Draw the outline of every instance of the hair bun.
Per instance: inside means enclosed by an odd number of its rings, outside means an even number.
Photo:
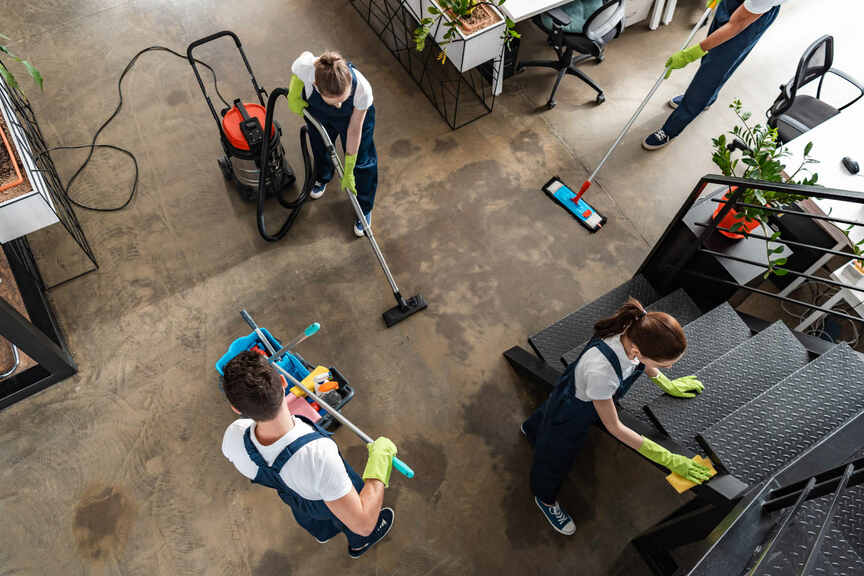
[[[319,56],[318,60],[321,65],[329,67],[333,67],[338,63],[343,60],[342,56],[338,53],[330,51],[327,51]]]

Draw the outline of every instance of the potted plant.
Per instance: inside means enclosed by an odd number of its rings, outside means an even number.
[[[43,88],[43,79],[39,70],[28,61],[17,56],[11,52],[5,44],[0,43],[0,52],[13,60],[23,65],[35,83],[39,86],[41,91]],[[18,83],[13,73],[9,71],[4,63],[0,60],[0,74],[6,82],[12,88],[18,88]],[[5,41],[9,41],[8,37],[0,32],[0,40]]]
[[[434,34],[433,39],[442,50],[439,59],[442,63],[448,58],[460,72],[464,72],[490,60],[501,56],[502,48],[510,39],[521,37],[515,30],[515,23],[501,14],[497,7],[503,4],[505,0],[494,2],[479,0],[419,0],[420,19],[418,28],[414,32],[415,47],[419,51],[423,51],[428,37]],[[408,4],[417,4],[418,0],[414,0]],[[424,12],[429,16],[422,16]]]
[[[1,115],[0,117],[0,139],[2,139],[2,146],[0,146],[0,202],[4,201],[9,198],[4,198],[3,192],[16,187],[24,182],[24,178],[18,164],[15,153],[6,135],[6,126]],[[35,83],[42,89],[43,85],[43,79],[40,72],[28,61],[13,54],[5,44],[0,43],[0,53],[23,65]],[[0,74],[10,88],[14,89],[18,88],[18,83],[13,73],[0,60]],[[0,33],[0,40],[9,41],[8,37]]]
[[[810,156],[812,141],[806,145],[801,163],[790,176],[784,175],[784,164],[780,161],[790,153],[777,142],[777,130],[766,125],[750,123],[751,113],[744,111],[740,100],[736,98],[730,106],[740,121],[729,133],[734,137],[730,144],[724,134],[712,139],[714,149],[712,159],[725,176],[734,176],[771,182],[782,182],[809,185],[815,185],[819,175],[815,173],[805,176],[809,171],[808,165],[818,162]],[[725,204],[721,202],[713,214],[721,234],[734,239],[744,238],[756,228],[761,226],[766,237],[775,240],[779,238],[780,232],[769,229],[767,222],[771,212],[759,207],[776,208],[802,200],[803,196],[790,193],[747,188],[741,194],[737,202],[751,206],[733,206],[722,220],[716,221]],[[771,246],[770,241],[766,241],[768,268],[764,275],[765,279],[772,273],[778,276],[786,275],[789,271],[780,267],[786,263],[786,258],[779,256],[783,251],[783,246]],[[728,199],[736,189],[730,188],[723,199]],[[734,151],[740,151],[740,157],[733,158]],[[803,178],[795,180],[800,173]]]

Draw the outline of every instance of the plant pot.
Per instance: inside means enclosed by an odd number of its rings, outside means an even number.
[[[496,7],[483,4],[477,7],[477,10],[487,10],[492,13],[492,17],[484,19],[475,30],[459,22],[456,27],[456,36],[447,42],[444,36],[449,28],[442,22],[435,20],[430,26],[430,36],[446,54],[448,59],[460,72],[465,72],[485,62],[501,57],[504,43],[505,19]],[[429,16],[428,7],[433,5],[440,11],[440,7],[435,0],[422,0],[423,15]],[[438,17],[452,22],[452,16],[445,13]]]
[[[864,277],[864,260],[856,259],[852,261],[852,269],[860,276]]]
[[[2,137],[2,148],[0,148],[0,193],[17,186],[24,182],[24,178],[19,167],[15,154],[5,133],[4,122],[0,121],[0,137]]]
[[[716,223],[719,228],[732,229],[739,223],[743,223],[743,230],[749,233],[756,229],[760,224],[759,220],[755,219],[747,219],[733,208],[731,208],[721,221],[717,221],[720,211],[727,205],[723,203],[719,203],[712,216],[712,220]],[[745,239],[746,235],[718,229],[719,233],[729,238],[738,240]],[[737,187],[730,187],[729,191],[723,196],[723,201],[728,201],[729,196],[735,191]]]

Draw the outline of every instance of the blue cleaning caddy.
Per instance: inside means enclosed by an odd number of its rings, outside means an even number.
[[[215,367],[219,375],[219,385],[221,390],[225,365],[239,353],[257,347],[265,351],[267,349],[254,332],[248,335],[237,339],[231,343],[226,353],[216,362]],[[305,361],[301,355],[295,352],[287,352],[277,364],[301,382],[314,369],[314,365]],[[329,370],[333,380],[339,384],[338,393],[341,399],[335,404],[330,406],[339,411],[354,397],[354,391],[348,381],[338,369],[331,366]],[[317,423],[330,432],[339,426],[339,422],[320,407],[318,411],[322,419]],[[265,328],[260,328],[275,350],[279,350],[281,346],[280,342]],[[309,396],[304,397],[310,404],[314,401]],[[290,385],[286,390],[286,394],[290,394]]]

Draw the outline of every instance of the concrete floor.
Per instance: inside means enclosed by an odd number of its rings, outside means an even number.
[[[186,62],[168,55],[147,54],[127,78],[124,110],[101,140],[126,146],[137,153],[142,169],[138,198],[123,213],[79,215],[102,269],[50,293],[80,370],[79,375],[4,411],[0,420],[1,573],[6,574],[289,574],[352,573],[430,576],[450,574],[637,574],[645,570],[628,546],[629,539],[682,503],[652,467],[607,437],[595,432],[561,497],[579,526],[569,539],[552,532],[532,503],[527,484],[530,453],[517,425],[539,402],[500,357],[503,350],[630,276],[698,176],[711,170],[709,141],[732,123],[725,102],[739,94],[755,113],[766,109],[807,44],[825,31],[837,34],[836,65],[855,74],[853,22],[853,0],[835,0],[831,15],[794,1],[723,92],[721,106],[700,118],[669,149],[649,155],[638,148],[639,137],[658,126],[668,112],[662,101],[684,87],[693,71],[678,73],[663,86],[591,190],[590,200],[611,219],[601,234],[588,235],[538,190],[552,173],[575,185],[582,181],[653,81],[664,59],[684,38],[700,3],[683,2],[674,25],[652,33],[637,25],[611,46],[604,64],[585,68],[606,88],[608,102],[595,111],[590,90],[569,78],[560,91],[558,109],[538,113],[552,81],[548,73],[534,70],[509,81],[491,116],[453,133],[345,0],[269,0],[243,4],[211,1],[47,0],[35,3],[0,1],[14,49],[36,62],[46,78],[45,94],[30,90],[43,130],[51,144],[83,144],[115,105],[117,74],[136,51],[154,43],[182,50],[192,40],[226,27],[240,34],[259,80],[269,89],[287,83],[290,62],[303,49],[339,48],[370,78],[375,90],[382,181],[375,213],[376,235],[406,293],[423,292],[430,310],[387,331],[379,314],[393,303],[367,244],[350,234],[350,207],[335,189],[307,207],[289,238],[272,245],[257,238],[252,207],[239,201],[216,167],[219,139]],[[316,319],[324,330],[299,349],[307,359],[340,367],[358,391],[345,414],[373,434],[389,434],[418,473],[412,482],[396,476],[384,500],[398,512],[391,536],[359,563],[348,559],[342,541],[320,546],[300,529],[272,492],[248,484],[219,453],[222,431],[234,417],[220,394],[213,365],[231,340],[248,331],[237,313],[244,306],[276,334],[287,337]],[[122,201],[130,177],[126,159],[99,153],[72,195],[105,206]],[[50,282],[84,267],[61,233],[34,234],[33,243]],[[249,94],[236,55],[228,44],[203,50],[200,57],[216,65],[223,94]],[[335,435],[352,465],[363,467],[365,449],[344,429]],[[296,121],[283,105],[280,114],[290,158],[299,159]],[[523,56],[546,54],[541,37],[527,26]],[[81,156],[57,155],[59,167],[68,178]]]

